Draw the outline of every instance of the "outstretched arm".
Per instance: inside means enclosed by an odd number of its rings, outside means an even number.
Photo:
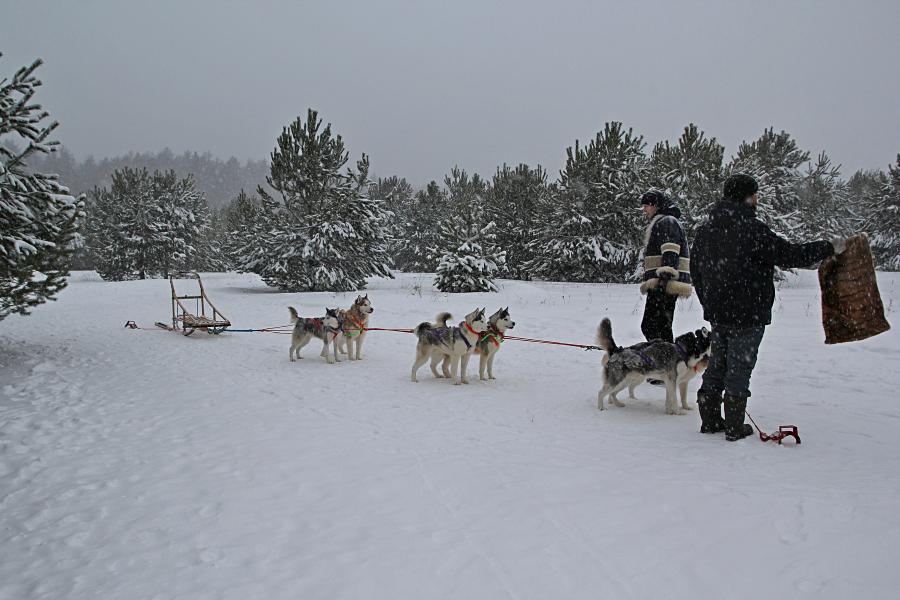
[[[823,240],[805,243],[792,243],[779,236],[767,228],[764,250],[769,253],[772,264],[782,268],[803,268],[817,263],[834,254],[835,250],[831,242]]]

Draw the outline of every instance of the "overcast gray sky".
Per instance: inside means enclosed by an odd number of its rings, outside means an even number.
[[[209,151],[221,157],[267,158],[282,127],[313,106],[345,138],[353,160],[363,151],[370,154],[374,174],[401,174],[416,184],[442,177],[454,164],[489,177],[501,163],[542,163],[555,178],[574,139],[590,139],[608,120],[622,120],[652,143],[676,137],[692,121],[725,145],[729,157],[743,139],[755,139],[767,126],[788,130],[813,155],[824,148],[847,174],[858,168],[886,168],[900,150],[900,3],[896,0],[750,2],[712,1],[644,2],[492,1],[235,2],[222,0],[84,1],[0,0],[0,78],[39,56],[45,60],[38,99],[61,123],[57,137],[80,158],[160,149]]]

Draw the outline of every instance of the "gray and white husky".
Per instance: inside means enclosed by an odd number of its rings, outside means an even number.
[[[291,315],[291,322],[295,324],[292,332],[291,345],[289,352],[289,357],[292,362],[296,359],[302,359],[299,351],[314,338],[322,340],[323,346],[320,356],[325,357],[328,363],[340,362],[338,355],[338,344],[334,341],[341,333],[341,324],[338,309],[326,309],[326,316],[319,318],[301,318],[293,307],[288,307]],[[333,359],[329,354],[329,347],[333,348]]]
[[[508,307],[500,309],[490,316],[486,333],[479,338],[476,348],[480,358],[479,365],[480,380],[495,379],[492,369],[493,363],[504,339],[506,331],[515,327],[515,323],[510,317]]]
[[[417,382],[417,371],[431,357],[431,372],[438,378],[446,377],[453,379],[454,384],[467,384],[466,371],[468,362],[481,334],[486,331],[485,308],[472,310],[458,326],[447,326],[447,322],[452,316],[447,312],[438,314],[434,324],[426,322],[420,324],[413,330],[418,339],[415,359],[411,371],[411,381]],[[437,364],[445,361],[443,374],[437,373]],[[450,359],[447,366],[445,359]]]
[[[679,414],[675,394],[676,386],[680,387],[681,407],[686,410],[692,409],[686,399],[688,382],[706,365],[710,349],[709,331],[704,328],[678,336],[673,344],[659,339],[623,348],[616,345],[613,339],[610,320],[605,317],[597,328],[597,344],[607,352],[604,358],[603,388],[598,392],[598,409],[604,410],[604,399],[609,395],[610,402],[620,407],[625,405],[616,399],[616,394],[627,386],[632,398],[634,388],[649,378],[659,379],[664,383],[666,390],[666,413]]]

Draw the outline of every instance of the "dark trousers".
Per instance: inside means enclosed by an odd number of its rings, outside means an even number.
[[[711,351],[709,365],[704,373],[700,391],[717,395],[723,391],[729,395],[745,398],[750,396],[749,384],[751,375],[756,363],[758,351],[766,326],[737,329],[713,323],[711,333]]]
[[[669,294],[659,289],[649,290],[647,295],[644,313],[641,325],[641,329],[647,340],[659,339],[669,342],[674,342],[672,327],[677,296]]]

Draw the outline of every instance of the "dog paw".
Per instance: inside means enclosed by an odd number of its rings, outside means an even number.
[[[496,377],[492,375],[488,377],[490,378],[488,379],[495,380],[496,378]]]
[[[467,379],[462,379],[461,382],[463,384],[469,384],[469,380]]]
[[[612,402],[615,406],[620,407],[625,407],[625,404],[620,401],[616,400],[612,400]]]

